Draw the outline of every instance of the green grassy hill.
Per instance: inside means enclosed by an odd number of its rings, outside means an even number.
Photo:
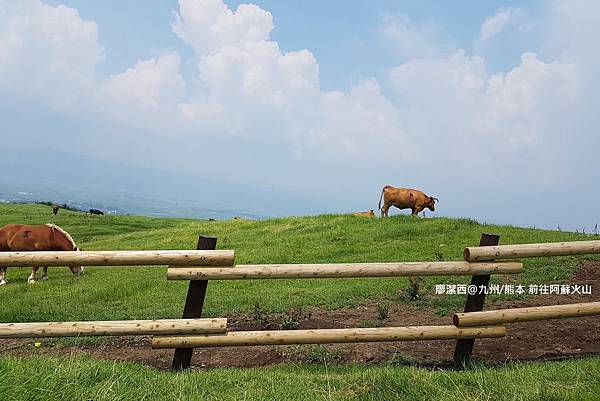
[[[131,388],[144,388],[142,399],[187,399],[183,395],[188,388],[199,398],[218,399],[263,399],[391,399],[403,394],[406,399],[504,399],[502,391],[505,386],[514,390],[514,399],[566,399],[600,392],[598,381],[589,380],[589,372],[599,372],[600,362],[596,359],[556,364],[534,364],[498,370],[475,371],[467,374],[420,371],[409,368],[336,368],[332,370],[301,366],[249,371],[223,370],[180,376],[158,372],[135,365],[83,360],[12,358],[0,358],[0,399],[53,399],[47,394],[62,394],[64,399],[89,399],[132,399]],[[9,223],[54,223],[69,231],[82,250],[194,249],[198,234],[217,236],[219,249],[235,249],[237,263],[303,263],[461,260],[464,246],[477,245],[481,232],[501,234],[501,244],[591,239],[599,237],[573,233],[481,224],[467,219],[395,217],[383,220],[340,215],[272,219],[261,221],[231,221],[213,222],[185,219],[162,219],[134,216],[93,216],[61,210],[58,216],[52,216],[50,207],[35,205],[0,205],[0,226]],[[10,268],[8,272],[9,285],[0,288],[0,322],[173,318],[181,315],[187,282],[166,282],[166,267],[90,267],[84,277],[73,277],[67,268],[50,267],[50,281],[27,285],[28,268]],[[373,278],[366,279],[279,280],[210,282],[205,309],[206,316],[224,316],[237,311],[250,312],[258,302],[265,311],[284,311],[295,307],[314,306],[331,309],[374,301],[407,302],[398,292],[408,286],[405,278]],[[547,283],[567,278],[583,261],[597,256],[525,260],[526,271],[519,279],[521,283]],[[436,308],[439,314],[448,314],[464,305],[464,296],[433,297],[433,285],[440,283],[468,283],[469,277],[437,278],[425,279],[422,286],[423,299],[416,305]],[[49,393],[36,393],[27,388],[30,384],[48,389]],[[561,376],[565,375],[564,386],[552,386]],[[77,375],[86,375],[86,380],[76,381]],[[293,395],[302,388],[302,397]],[[110,381],[110,389],[102,388]]]
[[[169,219],[121,216],[95,216],[65,211],[54,217],[48,207],[36,205],[0,205],[0,225],[12,222],[43,223],[52,222],[67,230],[84,250],[194,249],[199,234],[217,236],[219,249],[235,249],[237,263],[309,263],[461,260],[464,247],[477,244],[482,232],[501,234],[501,243],[517,243],[589,239],[594,237],[571,233],[479,224],[473,220],[440,218],[427,219],[398,216],[384,220],[338,215],[275,219],[260,221],[232,221],[213,222],[185,219]],[[0,310],[0,322],[71,320],[93,320],[163,318],[176,317],[180,314],[185,294],[186,282],[166,282],[166,267],[89,267],[83,277],[73,277],[67,268],[50,267],[50,281],[26,285],[29,268],[10,268],[8,272],[9,285],[2,288],[3,306]],[[360,279],[284,280],[262,281],[232,281],[214,282],[209,285],[206,307],[206,316],[219,316],[236,311],[250,311],[258,302],[265,311],[284,311],[291,308],[313,305],[325,308],[336,308],[356,305],[368,301],[389,300],[399,302],[398,291],[408,286],[405,277]],[[543,283],[568,277],[585,257],[525,260],[526,271],[520,280],[524,283]],[[444,315],[464,304],[463,296],[448,297],[425,297],[420,305],[435,306]],[[469,277],[426,278],[421,288],[424,294],[432,294],[436,283],[468,283]],[[507,278],[495,277],[497,281]]]

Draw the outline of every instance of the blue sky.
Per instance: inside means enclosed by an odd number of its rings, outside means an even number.
[[[469,49],[479,33],[482,21],[502,8],[518,7],[530,13],[540,12],[540,1],[533,1],[525,3],[516,1],[455,2],[423,1],[416,2],[402,1],[349,1],[334,0],[323,2],[299,1],[258,1],[252,2],[273,14],[275,26],[271,36],[286,52],[305,48],[310,49],[319,62],[322,89],[333,90],[348,87],[352,82],[367,76],[379,76],[399,61],[379,33],[380,18],[386,14],[406,14],[416,21],[435,23],[461,47]],[[187,56],[191,55],[188,46],[173,34],[168,23],[178,7],[177,0],[144,1],[134,0],[125,2],[113,0],[97,1],[52,1],[45,2],[56,6],[64,4],[77,9],[84,19],[96,21],[99,27],[99,41],[105,48],[107,58],[99,67],[100,71],[107,74],[120,72],[135,63],[139,58],[154,56],[157,49],[175,49]],[[519,48],[513,43],[513,50],[494,53],[489,67],[498,69],[513,66],[520,58]],[[244,1],[225,1],[232,10]]]
[[[6,129],[2,140],[6,149],[54,149],[105,160],[186,172],[210,170],[213,178],[279,188],[330,199],[323,206],[323,211],[350,211],[374,208],[382,185],[415,187],[440,198],[439,214],[521,225],[591,229],[600,219],[596,206],[599,202],[597,150],[600,51],[594,42],[600,31],[593,17],[600,12],[599,2],[554,0],[525,2],[263,1],[248,3],[217,0],[145,1],[82,1],[28,0],[18,3],[0,0],[0,113]]]

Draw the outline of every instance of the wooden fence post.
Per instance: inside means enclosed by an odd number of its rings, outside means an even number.
[[[486,296],[486,291],[480,291],[483,285],[485,289],[489,288],[490,274],[486,274],[484,275],[473,275],[471,281],[470,285],[475,286],[479,290],[474,294],[468,293],[464,309],[464,312],[482,311]],[[464,367],[470,360],[475,341],[475,339],[461,339],[457,341],[454,354],[454,361],[457,367]],[[487,234],[482,234],[480,240],[479,246],[491,246],[498,245],[500,237],[499,235]]]
[[[200,318],[201,316],[207,288],[208,281],[204,280],[191,280],[189,285],[182,318]],[[172,370],[179,371],[185,370],[190,368],[194,348],[179,348],[175,350],[172,366]],[[217,237],[200,236],[197,245],[197,250],[212,250],[216,249]]]

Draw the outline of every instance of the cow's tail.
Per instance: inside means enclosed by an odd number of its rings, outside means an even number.
[[[385,186],[384,186],[381,192],[380,198],[378,206],[378,210],[381,210],[381,203],[383,196],[384,192],[389,186],[387,185]]]

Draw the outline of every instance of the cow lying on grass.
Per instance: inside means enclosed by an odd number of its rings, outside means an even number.
[[[372,208],[371,210],[363,212],[360,212],[352,213],[353,216],[370,217],[375,217],[374,211]]]

